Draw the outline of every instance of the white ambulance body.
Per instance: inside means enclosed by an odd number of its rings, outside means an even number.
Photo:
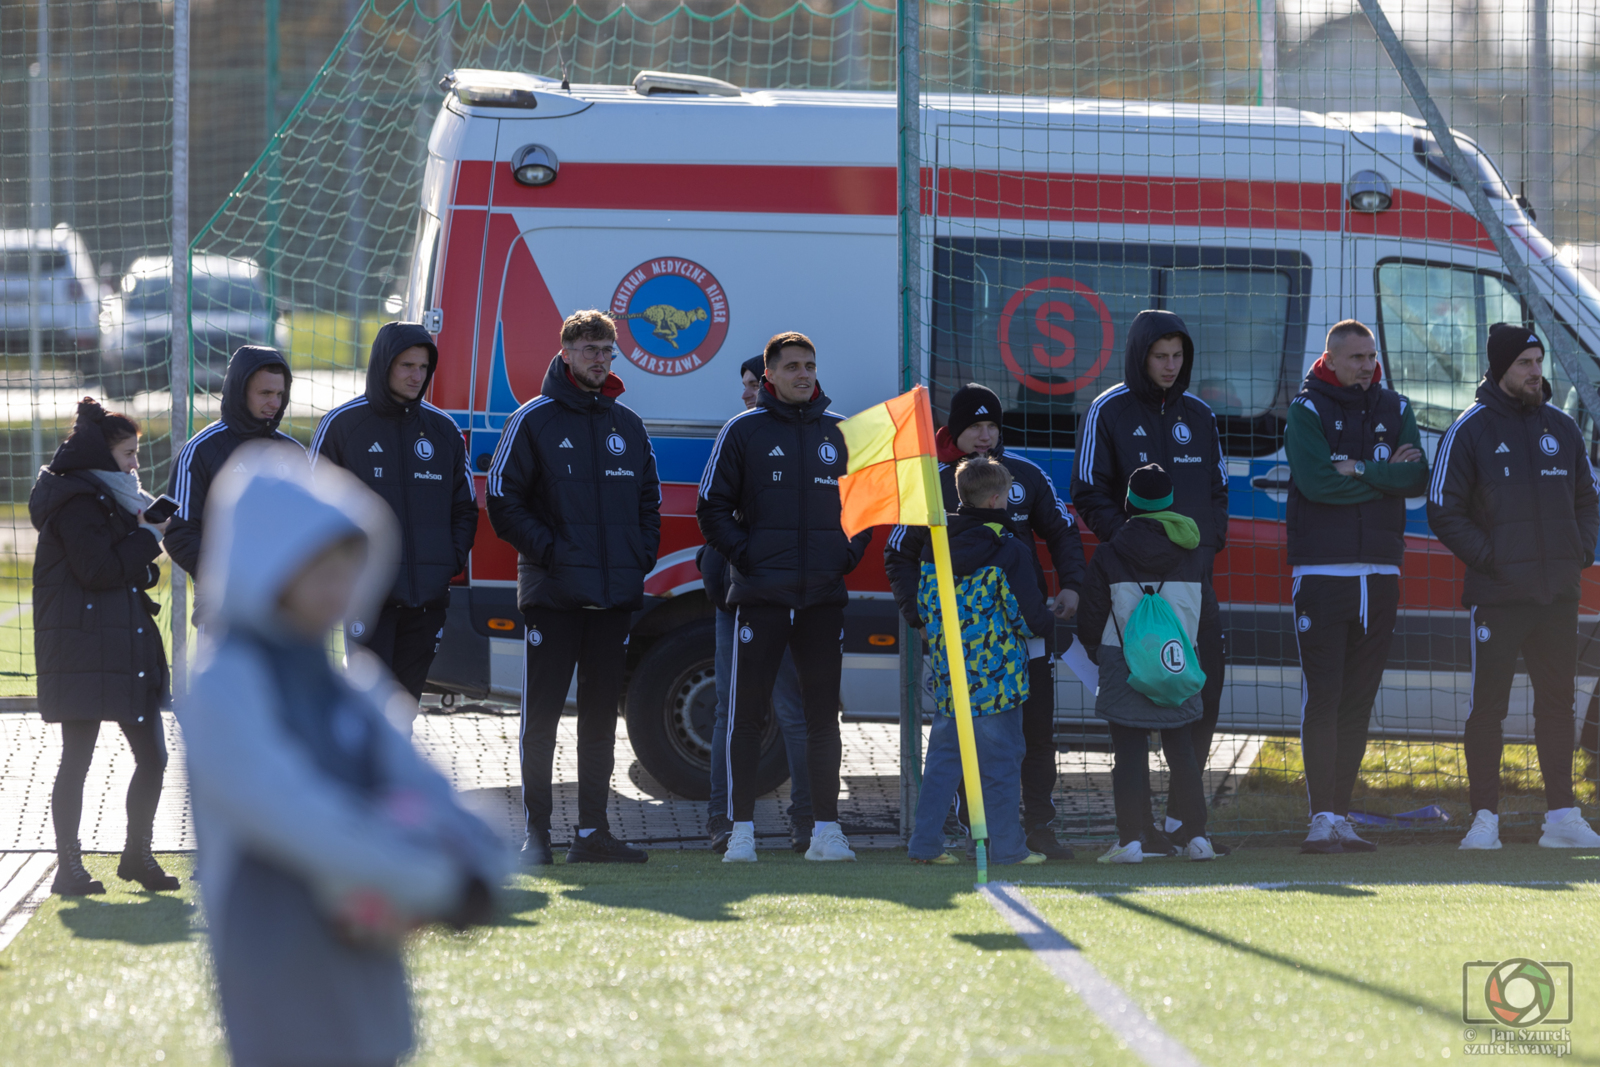
[[[1138,309],[1162,306],[1185,317],[1199,352],[1190,388],[1218,413],[1230,470],[1230,543],[1216,567],[1232,647],[1221,729],[1263,733],[1298,731],[1299,675],[1289,609],[1282,418],[1332,323],[1351,316],[1375,326],[1389,381],[1415,403],[1430,457],[1441,431],[1472,401],[1487,323],[1526,315],[1502,264],[1426,133],[1401,116],[992,97],[933,97],[922,110],[922,381],[932,382],[935,406],[972,379],[996,388],[1007,405],[1006,446],[1040,463],[1067,497],[1077,423],[1095,396],[1123,378],[1125,329]],[[572,86],[520,74],[456,71],[432,132],[405,313],[436,332],[442,358],[430,399],[458,420],[475,470],[485,471],[507,416],[537,393],[566,313],[598,306],[618,317],[621,396],[650,426],[663,484],[663,548],[630,642],[629,729],[642,763],[670,789],[692,796],[703,777],[713,691],[710,610],[695,565],[694,495],[716,430],[741,409],[738,367],[779,330],[801,330],[817,342],[820,380],[836,411],[851,414],[902,391],[897,324],[896,112],[893,94],[739,90],[719,83],[642,75],[634,87]],[[1379,736],[1459,737],[1469,657],[1456,561],[1427,533],[1422,499],[1410,501],[1410,548],[1394,660],[1372,727]],[[443,692],[515,698],[521,682],[521,620],[515,605],[515,552],[494,536],[486,515],[431,683]],[[893,717],[899,697],[897,617],[882,567],[882,531],[851,581],[843,704],[847,715]],[[1481,176],[1555,307],[1586,351],[1600,351],[1600,295],[1566,265],[1480,156]],[[1090,696],[1062,669],[1056,698],[1062,738],[1099,733]],[[1506,734],[1532,737],[1526,701],[1519,697]],[[1575,393],[1552,368],[1557,402],[1577,416]],[[1600,607],[1600,591],[1586,589],[1586,611]]]

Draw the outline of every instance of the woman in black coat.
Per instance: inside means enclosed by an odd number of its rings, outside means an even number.
[[[152,890],[176,890],[180,884],[161,869],[151,853],[151,835],[167,758],[160,708],[169,694],[165,649],[154,617],[159,608],[146,591],[158,583],[157,560],[165,527],[141,522],[150,498],[139,486],[137,474],[138,425],[87,398],[79,404],[75,427],[40,474],[29,498],[30,516],[39,536],[32,579],[39,709],[43,720],[62,725],[63,755],[52,796],[52,813],[57,842],[58,870],[51,890],[66,896],[104,892],[83,866],[78,838],[84,785],[102,720],[119,723],[137,762],[127,795],[128,836],[117,874]]]

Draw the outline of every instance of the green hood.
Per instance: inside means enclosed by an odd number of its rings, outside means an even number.
[[[1169,510],[1155,512],[1139,513],[1131,517],[1149,519],[1157,521],[1163,526],[1170,540],[1181,548],[1188,549],[1196,548],[1200,540],[1198,527],[1195,521],[1189,517]]]

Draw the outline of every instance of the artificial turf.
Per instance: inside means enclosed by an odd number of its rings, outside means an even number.
[[[724,866],[706,852],[654,852],[647,867],[555,867],[540,877],[518,876],[499,924],[467,935],[425,933],[410,950],[422,1040],[415,1064],[561,1064],[1127,1064],[1137,1062],[1110,1031],[1053,977],[972,889],[973,869],[913,867],[901,853],[864,853],[854,865],[819,865],[776,851],[754,866]],[[1522,956],[1573,964],[1576,1005],[1570,1062],[1600,1064],[1600,1015],[1585,1012],[1599,967],[1600,857],[1512,845],[1490,855],[1419,846],[1337,857],[1302,857],[1289,849],[1249,849],[1210,865],[1164,860],[1127,868],[1076,862],[995,871],[1019,884],[1034,907],[1204,1063],[1416,1063],[1463,1057],[1462,963]],[[49,901],[0,959],[0,1058],[9,1064],[222,1064],[192,886],[175,895],[128,893],[112,885],[114,857],[89,858],[112,892],[102,899]]]

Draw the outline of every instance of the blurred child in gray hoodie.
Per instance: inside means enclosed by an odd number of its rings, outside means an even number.
[[[460,927],[486,920],[507,865],[503,848],[486,825],[460,807],[446,781],[422,760],[384,716],[414,705],[375,659],[357,650],[344,671],[336,670],[324,646],[330,628],[370,606],[391,584],[397,542],[391,514],[382,501],[343,470],[325,465],[313,475],[298,452],[284,445],[246,444],[210,491],[200,575],[206,584],[209,641],[192,688],[180,709],[198,840],[200,873],[224,1023],[236,1067],[395,1065],[414,1044],[408,985],[399,947],[407,931],[438,920]]]

